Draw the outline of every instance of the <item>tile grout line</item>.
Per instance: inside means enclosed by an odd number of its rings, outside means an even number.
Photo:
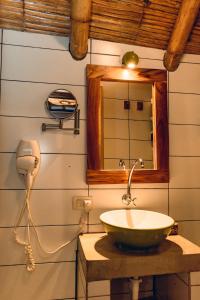
[[[169,131],[169,125],[170,115],[169,108],[170,102],[169,104],[170,100],[169,93],[170,87],[169,72],[168,70],[167,72],[168,85],[167,88],[168,88],[167,95],[167,102],[168,118],[168,139],[170,142]],[[167,193],[168,199],[168,214],[170,217],[170,201],[169,192],[170,188],[169,190],[170,182],[170,167],[169,170],[169,178],[167,186],[168,184],[168,195]],[[169,155],[168,159],[168,163],[169,165],[169,161],[170,155],[168,154]],[[170,148],[170,144],[168,147]]]
[[[3,44],[7,46],[18,47],[30,48],[44,50],[60,51],[63,52],[70,52],[69,49],[52,48],[48,47],[43,47],[27,45],[19,44],[15,44],[7,42],[4,42],[2,41]],[[120,57],[120,54],[106,53],[96,52],[92,52],[92,48],[90,46],[90,51],[89,51],[86,53],[90,55],[92,54],[96,55],[109,56],[116,57]],[[140,56],[140,59],[146,60],[157,61],[162,62],[162,58],[158,58],[144,57]],[[200,63],[200,62],[186,61],[182,61],[181,64],[188,64],[199,65]],[[89,40],[92,42],[92,39]]]
[[[42,262],[36,262],[36,265],[40,265],[51,264],[60,264],[71,263],[75,264],[75,260],[70,260],[72,261],[54,261],[50,262],[52,261]],[[18,263],[16,264],[9,264],[11,265],[7,264],[0,264],[0,268],[13,267],[17,267],[26,266],[26,264],[22,263]]]
[[[2,99],[1,94],[2,94],[1,91],[1,87],[2,83],[1,85],[2,81],[1,82],[2,78],[2,70],[3,56],[3,28],[2,30],[1,41],[1,46],[0,44],[1,48],[0,65],[0,104],[1,102],[1,97]]]
[[[14,115],[0,114],[0,117],[7,118],[19,118],[24,119],[22,118],[29,119],[43,119],[51,121],[56,121],[56,119],[52,117],[42,116],[32,116],[18,115]],[[80,121],[87,121],[86,118],[80,118]],[[75,120],[71,119],[66,119],[66,121],[70,121],[72,122]]]
[[[15,82],[25,83],[40,84],[55,85],[59,85],[63,86],[64,85],[78,87],[86,87],[86,85],[82,84],[77,84],[65,83],[51,82],[35,81],[27,80],[11,79],[5,78],[1,78],[2,81]]]

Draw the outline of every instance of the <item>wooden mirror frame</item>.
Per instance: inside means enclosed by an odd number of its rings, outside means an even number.
[[[154,169],[135,170],[131,180],[137,183],[154,183],[169,182],[169,153],[168,130],[167,105],[167,71],[164,70],[139,68],[131,70],[123,67],[115,67],[92,65],[87,65],[86,69],[87,73],[87,150],[88,154],[87,167],[87,184],[114,184],[127,183],[128,180],[129,170],[115,170],[101,169],[102,120],[102,109],[100,85],[100,81],[141,82],[152,83],[153,85],[153,139],[153,143],[154,147],[153,151],[154,163]]]

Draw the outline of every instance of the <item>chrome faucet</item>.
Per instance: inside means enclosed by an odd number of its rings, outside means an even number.
[[[133,172],[137,164],[140,163],[142,169],[143,167],[144,169],[144,164],[143,159],[139,158],[135,160],[129,174],[127,188],[127,193],[122,196],[122,202],[127,205],[130,205],[131,202],[136,206],[134,202],[136,198],[137,197],[132,198],[131,193],[131,181]]]

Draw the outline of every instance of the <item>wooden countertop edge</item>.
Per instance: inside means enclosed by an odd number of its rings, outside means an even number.
[[[156,253],[151,253],[144,255],[121,252],[105,240],[107,237],[105,233],[92,233],[88,234],[84,234],[79,237],[79,255],[83,268],[84,273],[87,281],[110,280],[110,279],[137,276],[157,275],[178,273],[200,271],[200,248],[186,239],[179,235],[168,237],[161,247],[161,251]],[[103,242],[108,249],[104,251],[100,246],[99,250],[96,244],[100,243],[104,238]]]

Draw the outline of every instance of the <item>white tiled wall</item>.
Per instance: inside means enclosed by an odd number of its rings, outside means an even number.
[[[141,58],[139,67],[163,68],[162,61],[163,51],[149,48],[137,47],[93,40],[90,46],[90,52],[83,61],[73,61],[68,51],[68,38],[3,30],[1,86],[0,127],[0,235],[1,239],[0,248],[0,280],[1,284],[0,295],[0,300],[35,300],[75,299],[74,284],[75,258],[76,242],[51,257],[45,257],[35,245],[34,249],[37,265],[35,273],[29,275],[25,270],[23,249],[13,242],[12,229],[22,203],[24,191],[23,183],[16,172],[15,163],[15,153],[18,142],[23,138],[36,138],[40,143],[42,158],[41,168],[36,179],[31,204],[34,218],[42,239],[46,247],[55,247],[66,239],[70,238],[76,233],[80,214],[72,210],[71,202],[74,195],[94,195],[94,210],[90,213],[88,230],[92,231],[101,230],[99,215],[104,210],[122,207],[121,197],[125,190],[125,185],[116,185],[88,186],[85,181],[86,159],[86,88],[85,67],[87,63],[114,65],[119,65],[122,52],[133,49]],[[200,219],[200,203],[198,199],[200,195],[200,150],[199,129],[200,122],[199,109],[199,80],[200,70],[199,57],[193,56],[187,56],[178,71],[169,74],[169,112],[170,134],[170,184],[153,184],[135,185],[135,193],[137,197],[137,207],[159,211],[171,215],[180,222],[180,232],[196,243],[200,243],[199,233]],[[81,133],[77,136],[61,131],[41,133],[41,122],[51,121],[44,108],[44,102],[51,91],[61,87],[70,90],[77,97],[81,112]],[[199,288],[199,282],[193,290],[193,296]],[[102,293],[102,300],[110,297]],[[95,294],[96,288],[92,288],[91,296]],[[66,122],[65,126],[71,126],[70,122]],[[194,295],[192,300],[196,300]]]

